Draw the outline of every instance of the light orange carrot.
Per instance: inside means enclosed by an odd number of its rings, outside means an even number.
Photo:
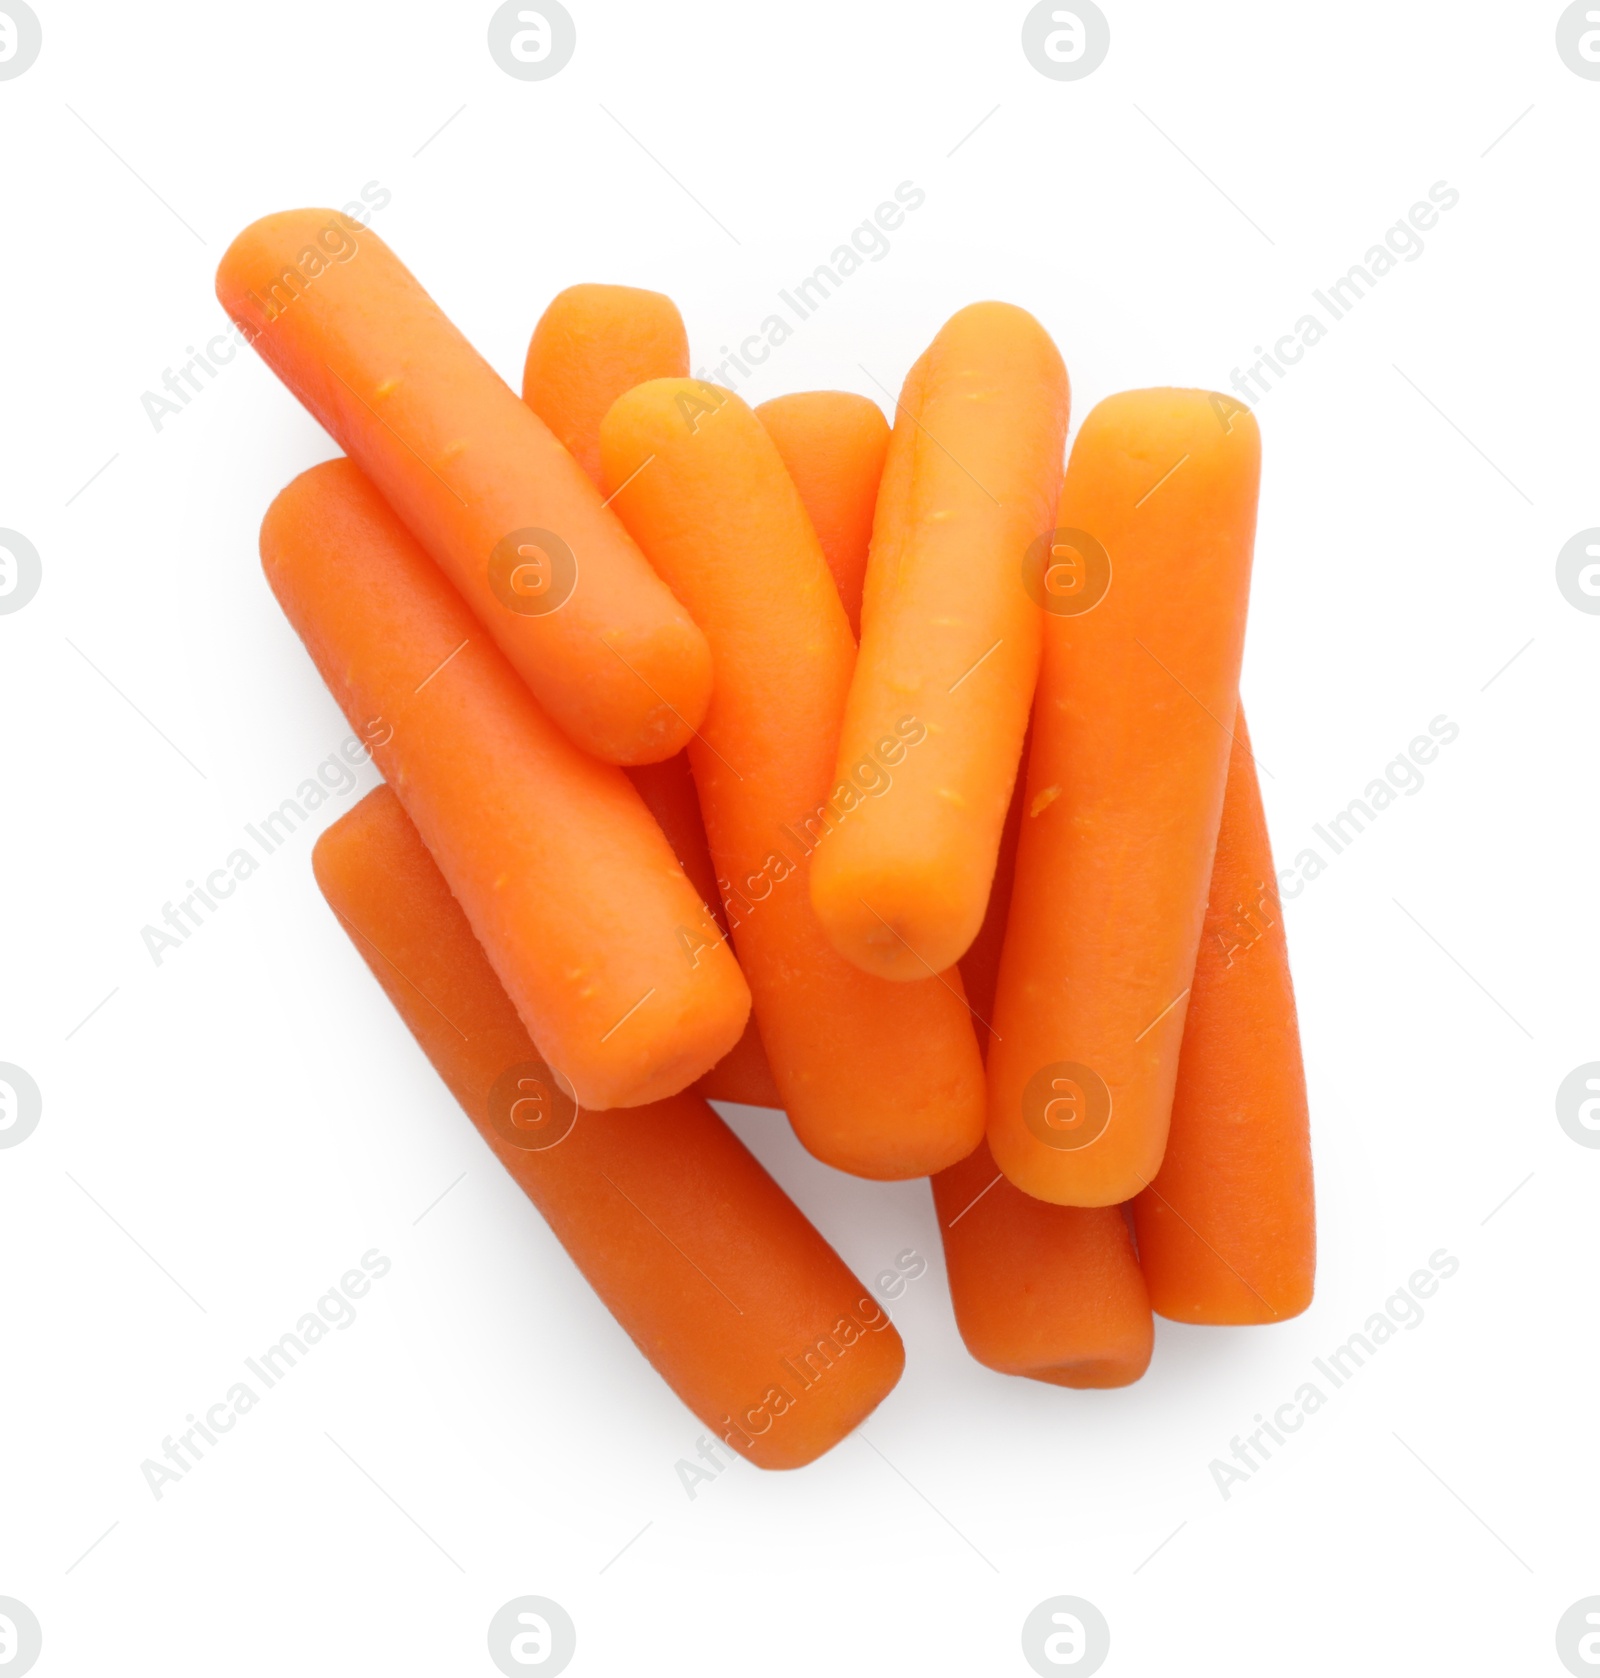
[[[688,376],[689,345],[681,315],[672,300],[661,293],[627,286],[582,284],[567,288],[553,299],[534,330],[525,359],[522,397],[596,484],[600,483],[599,428],[605,413],[618,396],[636,385],[658,377]]]
[[[380,787],[324,833],[313,855],[322,892],[414,1036],[497,1157],[532,1201],[609,1310],[683,1402],[730,1448],[767,1469],[800,1467],[832,1447],[873,1409],[897,1381],[905,1360],[900,1338],[877,1303],[774,1181],[701,1099],[684,1093],[642,1108],[599,1113],[574,1108],[542,1062],[445,881],[392,792]]]
[[[1111,397],[1088,415],[1072,451],[1051,551],[1038,550],[1032,586],[1050,600],[1012,902],[992,1023],[998,1037],[989,1054],[989,1141],[997,1163],[1014,1183],[1037,1198],[1073,1205],[1107,1205],[1131,1198],[1154,1178],[1165,1148],[1178,1056],[1220,817],[1243,636],[1259,476],[1259,434],[1252,415],[1201,391],[1153,390]]]
[[[712,1066],[738,1040],[749,1010],[749,992],[711,917],[625,774],[585,756],[551,724],[453,590],[350,462],[336,459],[299,476],[273,503],[262,526],[262,559],[272,588],[341,707],[414,819],[540,1050],[588,1107],[635,1105],[674,1093]]]
[[[889,427],[875,401],[843,391],[807,391],[782,395],[758,406],[755,412],[772,438],[804,504],[832,574],[853,633],[859,638],[862,594],[876,502],[890,436]]]
[[[679,751],[703,713],[711,684],[705,639],[638,552],[576,462],[468,343],[382,241],[368,229],[331,211],[296,210],[263,218],[238,235],[217,271],[218,298],[273,370],[353,458],[452,582],[556,723],[579,745],[608,762],[649,762]]]
[[[555,297],[535,328],[525,363],[522,396],[599,486],[599,434],[602,418],[615,400],[634,386],[655,378],[688,374],[688,345],[682,319],[672,301],[660,293],[628,287],[586,284],[569,288]],[[681,752],[664,761],[633,767],[627,772],[673,848],[691,883],[726,932],[725,917],[686,756]],[[699,1093],[710,1098],[763,1106],[780,1105],[752,1013],[737,1044],[695,1085]]]
[[[873,749],[898,716],[913,710],[927,728],[927,742],[909,756],[890,791],[822,844],[810,877],[813,904],[836,949],[866,971],[891,980],[922,979],[955,963],[971,942],[982,920],[1038,670],[1041,613],[1019,582],[1024,555],[1054,520],[1068,415],[1068,380],[1059,354],[1035,318],[1007,304],[983,303],[961,310],[945,325],[906,379],[878,499],[861,616],[861,646],[839,742],[838,777]]]
[[[785,1107],[803,1144],[821,1159],[857,1174],[885,1178],[924,1175],[970,1153],[981,1132],[981,1066],[955,972],[900,986],[863,974],[833,951],[811,906],[805,883],[809,857],[823,829],[847,823],[890,782],[926,733],[910,707],[888,722],[882,747],[835,782],[833,751],[854,655],[852,637],[819,545],[775,446],[751,410],[731,393],[692,381],[664,379],[636,388],[618,402],[601,427],[606,484],[619,486],[615,504],[651,560],[707,630],[718,674],[712,702],[689,756],[736,946],[755,995],[760,1032]]]
[[[1029,1197],[1002,1176],[985,1143],[964,1161],[932,1177],[932,1185],[955,1316],[965,1345],[976,1360],[998,1371],[1070,1387],[1114,1387],[1137,1380],[1148,1366],[1154,1340],[1150,1301],[1122,1207],[1059,1207]],[[1007,817],[994,883],[982,928],[960,966],[979,1029],[991,1010],[1003,933],[1010,903],[1022,790],[1020,784]]]
[[[1189,999],[1165,1159],[1153,1182],[1133,1203],[1141,1263],[1155,1307],[1163,1316],[1190,1323],[1260,1323],[1282,1320],[1302,1312],[1311,1301],[1315,1263],[1314,1203],[1306,1089],[1281,908],[1257,777],[1241,706],[1237,716],[1206,916]]]

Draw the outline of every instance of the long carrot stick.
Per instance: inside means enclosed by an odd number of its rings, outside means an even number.
[[[686,376],[689,371],[689,348],[685,327],[676,305],[662,293],[632,287],[586,283],[567,288],[552,300],[534,329],[525,360],[522,391],[524,401],[544,422],[596,485],[600,484],[599,429],[605,413],[620,395],[639,384],[658,377]]]
[[[811,899],[835,947],[867,972],[895,980],[918,979],[956,963],[981,925],[1040,660],[1040,612],[1019,581],[1024,554],[1053,522],[1070,401],[1066,371],[1054,345],[1033,316],[1007,304],[979,303],[949,320],[907,377],[879,492],[861,616],[861,646],[838,746],[840,779],[908,708],[926,723],[929,743],[909,760],[890,792],[825,840],[811,873]]]
[[[550,723],[453,590],[350,461],[335,460],[306,471],[275,499],[262,525],[262,559],[271,586],[353,728],[361,734],[426,840],[543,1055],[589,1108],[634,1105],[676,1092],[714,1064],[740,1036],[749,1008],[749,992],[718,930],[623,771],[587,758]]]
[[[862,594],[876,502],[891,432],[877,404],[864,396],[840,391],[806,391],[782,395],[757,406],[755,412],[774,442],[804,504],[832,574],[853,633],[859,638]]]
[[[678,751],[703,713],[711,680],[705,639],[638,552],[576,462],[478,354],[377,235],[329,211],[296,210],[263,218],[238,235],[217,270],[217,296],[274,371],[351,456],[453,583],[552,718],[577,744],[608,762],[648,762]]]
[[[636,388],[613,406],[602,427],[602,463],[624,521],[709,635],[718,674],[712,702],[689,756],[735,942],[752,989],[761,1035],[785,1107],[804,1146],[827,1162],[861,1175],[888,1178],[924,1175],[970,1153],[981,1132],[982,1074],[972,1029],[954,972],[899,986],[863,974],[831,948],[805,890],[808,858],[823,830],[853,821],[865,801],[891,783],[926,738],[926,727],[910,706],[888,721],[882,744],[836,783],[832,756],[855,652],[849,628],[815,535],[774,444],[750,409],[731,393],[690,380],[662,380]]]
[[[1311,1301],[1315,1263],[1314,1198],[1305,1082],[1281,908],[1256,772],[1241,706],[1237,715],[1207,911],[1188,1004],[1166,1153],[1159,1174],[1133,1204],[1140,1260],[1157,1312],[1190,1323],[1234,1324],[1278,1321],[1299,1314]]]
[[[634,386],[655,378],[688,375],[688,338],[677,307],[663,294],[631,287],[583,284],[568,288],[554,298],[535,327],[524,364],[523,397],[600,488],[599,434],[602,419],[615,400]],[[666,836],[692,884],[726,933],[725,917],[686,756],[681,752],[660,762],[632,767],[627,772]],[[694,1087],[709,1098],[763,1106],[780,1105],[752,1013],[738,1042]]]
[[[1122,1207],[1056,1207],[1023,1193],[1000,1174],[986,1143],[966,1160],[932,1177],[932,1188],[957,1326],[972,1357],[994,1370],[1070,1387],[1114,1387],[1137,1381],[1148,1366],[1154,1340],[1150,1301]],[[990,1013],[1010,898],[1022,804],[1020,784],[1008,813],[991,895],[982,928],[960,964],[970,1003],[980,1022]]]
[[[1165,1146],[1178,1056],[1220,816],[1242,645],[1259,475],[1259,433],[1252,417],[1200,391],[1153,390],[1111,397],[1088,415],[1071,453],[1051,555],[1040,552],[1037,587],[1051,603],[1026,783],[1027,801],[993,1022],[998,1037],[989,1054],[989,1141],[998,1165],[1015,1184],[1039,1198],[1074,1205],[1107,1205],[1131,1198],[1155,1177]]]
[[[894,1385],[905,1362],[901,1340],[883,1312],[812,1225],[703,1100],[685,1093],[642,1108],[600,1113],[577,1109],[562,1097],[434,862],[391,790],[380,787],[322,834],[313,863],[325,897],[427,1056],[501,1162],[537,1208],[602,1301],[682,1401],[733,1450],[768,1469],[800,1467],[832,1447],[873,1409]]]

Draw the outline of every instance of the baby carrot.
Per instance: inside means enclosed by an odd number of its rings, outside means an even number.
[[[1137,1381],[1148,1367],[1154,1341],[1150,1299],[1122,1208],[1053,1206],[1022,1192],[1001,1175],[985,1142],[967,1159],[933,1177],[932,1188],[942,1236],[952,1302],[961,1338],[975,1361],[997,1371],[1073,1388],[1118,1387]]]
[[[684,1093],[641,1108],[599,1113],[574,1108],[539,1056],[444,879],[391,790],[375,790],[320,837],[312,859],[324,896],[422,1049],[501,1162],[534,1204],[608,1309],[678,1396],[728,1447],[767,1469],[800,1467],[832,1447],[871,1412],[897,1381],[905,1361],[901,1340],[885,1314],[814,1227],[701,1098]]]
[[[1234,1324],[1278,1321],[1299,1314],[1311,1301],[1315,1256],[1313,1192],[1307,1104],[1294,997],[1268,833],[1242,708],[1238,712],[1206,916],[1183,1033],[1169,1140],[1160,1172],[1132,1204],[1141,1262],[1155,1308],[1162,1316],[1191,1323]]]
[[[865,570],[873,511],[889,430],[874,402],[844,392],[818,391],[779,396],[754,410],[774,441],[817,534],[854,631],[858,627],[861,584]],[[708,1097],[764,1106],[782,1106],[753,1014],[742,1040],[695,1088]],[[700,880],[686,853],[693,840],[685,832],[683,845],[661,814],[650,791],[641,788],[694,882]],[[686,764],[685,756],[631,772],[635,780]],[[715,879],[696,805],[694,819],[706,868]]]
[[[654,378],[688,374],[688,341],[678,308],[663,294],[631,287],[585,284],[568,288],[553,300],[535,328],[525,363],[522,399],[538,414],[596,484],[600,485],[599,438],[601,420],[614,401],[632,387]],[[725,918],[687,759],[681,752],[663,761],[632,767],[627,772],[670,843],[689,880],[726,932]],[[780,1105],[752,1013],[738,1042],[694,1087],[709,1098],[762,1106]]]
[[[982,1069],[955,973],[899,986],[862,973],[833,950],[812,908],[805,881],[810,854],[823,830],[856,820],[864,803],[888,786],[927,731],[910,707],[888,720],[881,743],[836,783],[832,757],[855,651],[849,628],[814,532],[776,448],[752,411],[731,393],[691,380],[661,380],[635,388],[615,404],[602,425],[602,463],[619,511],[652,561],[707,631],[718,673],[712,702],[688,753],[736,947],[751,985],[760,1032],[785,1107],[803,1144],[823,1161],[867,1177],[896,1178],[928,1174],[970,1153],[982,1130]]]
[[[680,749],[704,711],[711,681],[705,639],[650,568],[576,462],[476,352],[383,242],[362,226],[328,211],[298,209],[252,223],[231,245],[217,272],[217,296],[268,364],[355,461],[453,583],[552,718],[578,744],[607,762],[653,762]]]
[[[806,391],[777,396],[754,410],[773,440],[798,491],[823,550],[852,629],[859,639],[862,593],[877,496],[891,433],[878,404],[865,397],[841,391]]]
[[[1069,402],[1067,373],[1053,343],[1033,316],[1008,304],[980,303],[961,310],[946,323],[906,379],[877,502],[861,617],[861,645],[837,750],[840,780],[909,708],[925,723],[928,741],[908,757],[889,793],[825,839],[810,875],[813,904],[835,948],[864,970],[890,980],[920,979],[956,963],[981,925],[1040,660],[1040,612],[1018,581],[1024,553],[1051,524],[1059,489]]]
[[[1057,1207],[1027,1196],[1001,1175],[984,1143],[968,1159],[932,1177],[932,1187],[957,1325],[971,1356],[991,1369],[1070,1387],[1113,1387],[1136,1381],[1147,1368],[1154,1340],[1150,1301],[1122,1207]],[[1007,820],[985,923],[960,964],[970,1003],[980,1023],[991,1010],[1002,933],[1010,902],[1016,840],[1021,823],[1020,783]]]
[[[1087,416],[1071,454],[1055,531],[1030,583],[1050,601],[1013,895],[992,1023],[998,1038],[989,1054],[989,1141],[997,1163],[1015,1184],[1041,1199],[1073,1205],[1107,1205],[1131,1198],[1156,1175],[1165,1145],[1186,1002],[1192,981],[1221,809],[1243,637],[1259,476],[1259,433],[1252,415],[1201,391],[1151,390],[1112,396]]]
[[[271,587],[341,707],[420,829],[544,1057],[589,1108],[637,1105],[678,1091],[714,1064],[738,1039],[749,1010],[749,992],[716,927],[624,772],[588,758],[551,724],[448,583],[350,462],[336,459],[304,472],[275,499],[262,525],[262,559]]]
[[[688,376],[689,346],[681,315],[671,299],[655,291],[617,285],[579,284],[557,294],[537,323],[526,354],[522,397],[594,482],[600,484],[599,431],[604,414],[619,395],[636,385],[657,377]]]

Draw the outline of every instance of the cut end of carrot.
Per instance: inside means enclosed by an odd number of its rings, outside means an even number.
[[[1125,1122],[1121,1135],[1113,1136],[1110,1128],[1083,1146],[1067,1147],[1036,1139],[1034,1129],[1047,1130],[1050,1121],[1042,1116],[1043,1099],[1030,1102],[1037,1126],[995,1123],[996,1090],[995,1069],[1001,1065],[1005,1047],[1003,1037],[990,1049],[991,1101],[988,1141],[999,1169],[1012,1184],[1034,1199],[1062,1207],[1100,1208],[1127,1203],[1145,1189],[1160,1167],[1167,1136],[1166,1108],[1145,1113],[1137,1122]]]
[[[366,230],[362,223],[338,210],[310,207],[270,213],[245,227],[231,242],[218,264],[214,290],[225,311],[243,326],[259,330],[277,311],[269,286],[282,277],[274,266],[273,257],[288,247],[298,253],[304,266],[296,280],[303,285],[307,269],[347,261],[354,255]]]
[[[954,967],[976,936],[983,919],[984,899],[950,892],[945,872],[935,865],[922,878],[914,867],[862,867],[832,835],[818,847],[810,875],[811,903],[834,948],[858,968],[879,978],[900,981],[923,980]]]
[[[780,1366],[781,1381],[766,1399],[762,1415],[779,1412],[769,1431],[754,1437],[747,1431],[724,1432],[725,1443],[754,1464],[768,1470],[788,1470],[807,1466],[834,1448],[868,1418],[899,1381],[906,1361],[902,1337],[874,1301],[863,1298],[854,1314],[835,1323],[831,1334],[821,1336],[818,1347],[785,1359]],[[807,1393],[814,1386],[826,1403],[808,1407]]]
[[[1115,393],[1099,402],[1085,418],[1073,447],[1075,454],[1087,436],[1096,447],[1111,449],[1129,461],[1143,462],[1151,489],[1204,458],[1229,453],[1255,459],[1258,471],[1262,438],[1254,413],[1231,397],[1210,390],[1176,387],[1153,387]]]
[[[1027,1378],[1059,1386],[1082,1390],[1113,1389],[1129,1385],[1139,1380],[1148,1370],[1153,1341],[1140,1352],[1133,1352],[1123,1358],[1111,1357],[1056,1367],[1052,1369],[1017,1371]]]

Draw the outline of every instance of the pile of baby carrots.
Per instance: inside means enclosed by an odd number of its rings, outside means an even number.
[[[1206,391],[1151,389],[1108,397],[1082,423],[1063,473],[1070,386],[1056,345],[1025,310],[980,302],[949,319],[907,375],[891,428],[874,402],[845,392],[801,392],[751,408],[731,391],[692,377],[684,322],[664,295],[585,284],[559,294],[533,330],[519,399],[370,229],[335,212],[302,209],[247,227],[220,263],[217,294],[250,343],[345,452],[290,482],[265,513],[260,552],[272,590],[386,782],[322,834],[313,861],[323,895],[422,1050],[622,1326],[683,1401],[732,1448],[767,1468],[803,1465],[842,1439],[899,1380],[904,1347],[879,1304],[707,1103],[709,1098],[781,1108],[816,1158],[864,1178],[931,1178],[957,1325],[972,1356],[994,1370],[1076,1388],[1136,1381],[1152,1355],[1153,1313],[1200,1325],[1280,1322],[1307,1307],[1315,1262],[1305,1082],[1274,871],[1238,688],[1256,517],[1260,437],[1249,411]]]

